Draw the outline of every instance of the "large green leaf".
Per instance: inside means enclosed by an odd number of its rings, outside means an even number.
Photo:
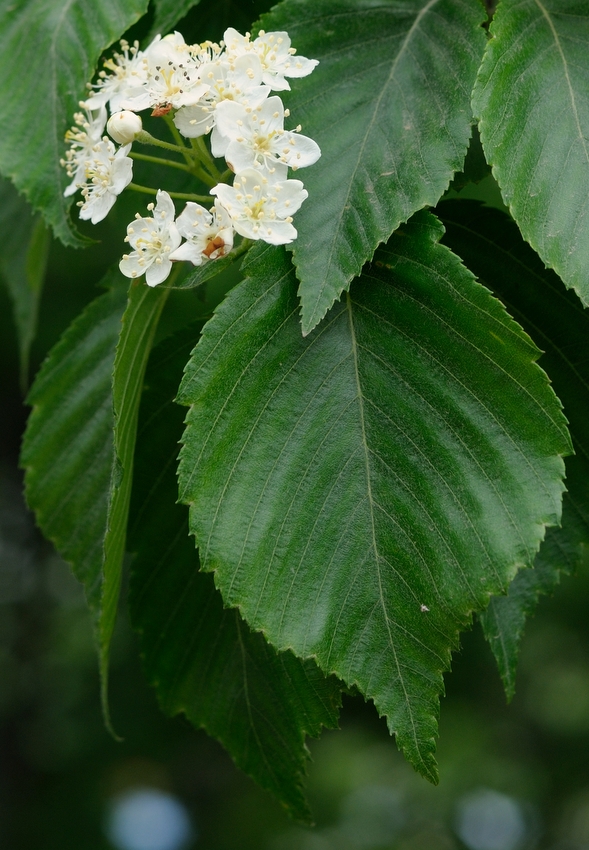
[[[304,735],[318,735],[322,725],[336,726],[340,692],[337,680],[325,677],[312,661],[302,662],[289,652],[277,654],[260,634],[252,633],[235,610],[225,609],[211,576],[200,572],[193,541],[189,538],[187,508],[177,504],[176,463],[185,410],[172,403],[185,365],[198,334],[193,330],[161,344],[153,353],[146,377],[147,390],[142,402],[128,548],[137,553],[132,565],[129,605],[133,624],[141,634],[141,649],[148,678],[156,688],[161,707],[171,715],[183,712],[195,726],[202,727],[223,743],[239,766],[280,799],[294,817],[310,819],[302,786],[308,757]]]
[[[411,0],[407,2],[381,2],[377,0],[287,0],[261,19],[265,30],[287,30],[298,53],[321,61],[310,77],[292,81],[292,93],[284,98],[295,124],[301,123],[305,134],[317,140],[323,152],[318,163],[300,173],[310,196],[294,219],[299,235],[293,247],[300,287],[303,333],[307,333],[318,323],[381,242],[387,240],[393,230],[416,211],[439,200],[454,173],[462,167],[468,143],[471,121],[470,96],[485,44],[482,6],[462,0]]]
[[[122,315],[126,305],[126,286],[121,285],[120,274],[108,275],[105,281],[110,291],[96,298],[72,324],[51,352],[37,376],[27,400],[33,406],[23,443],[21,462],[25,469],[26,498],[42,530],[72,567],[75,575],[84,585],[89,605],[96,619],[100,607],[103,555],[103,541],[107,520],[110,482],[114,456],[112,396],[112,374]]]
[[[0,9],[0,78],[2,82],[3,111],[6,116],[0,136],[0,172],[11,178],[19,190],[24,193],[35,210],[40,210],[59,238],[68,245],[81,244],[70,223],[68,212],[71,201],[62,197],[67,180],[64,169],[59,164],[64,155],[64,133],[70,125],[101,52],[117,38],[146,11],[148,0],[22,0],[16,3],[4,2]]]
[[[420,212],[380,250],[352,289],[306,339],[299,334],[294,273],[283,250],[257,247],[247,270],[251,276],[230,293],[206,327],[186,371],[178,398],[190,406],[180,464],[180,498],[190,505],[190,522],[205,570],[213,570],[226,605],[237,606],[252,628],[261,630],[278,649],[291,648],[302,657],[315,657],[322,669],[357,687],[385,714],[402,750],[422,773],[435,780],[434,742],[442,674],[472,611],[485,608],[490,594],[504,591],[520,565],[532,564],[546,525],[559,522],[564,465],[560,455],[571,450],[564,417],[544,373],[534,363],[539,351],[503,308],[446,247],[437,244],[443,229],[435,217]]]
[[[589,544],[589,443],[587,432],[589,417],[589,362],[587,358],[587,341],[589,337],[589,316],[574,293],[565,291],[560,280],[552,271],[546,270],[536,254],[523,242],[515,224],[500,211],[483,207],[474,202],[459,201],[442,203],[438,209],[447,230],[444,242],[460,255],[474,273],[502,299],[512,313],[544,351],[541,362],[564,406],[575,452],[566,462],[567,488],[563,502],[562,527],[548,529],[533,569],[521,571],[511,585],[507,596],[494,598],[482,618],[484,629],[498,662],[508,697],[513,696],[518,651],[526,616],[534,610],[539,594],[552,591],[561,571],[570,572],[580,561],[582,544]]]
[[[39,216],[34,216],[30,207],[8,180],[0,179],[0,235],[2,246],[0,257],[0,274],[5,281],[12,301],[19,345],[20,365],[20,381],[22,389],[26,389],[28,382],[30,348],[37,329],[39,303],[46,269],[49,245],[49,233]]]
[[[95,300],[71,326],[50,354],[31,390],[29,401],[33,406],[24,440],[21,461],[26,470],[26,496],[42,530],[71,565],[76,576],[82,581],[96,621],[105,711],[109,647],[115,623],[125,545],[138,411],[145,368],[159,317],[168,292],[132,282],[127,296],[118,270],[106,279],[111,291]]]
[[[524,237],[540,255],[545,264],[555,269],[567,286],[575,288],[585,305],[589,304],[589,76],[589,9],[586,3],[568,0],[502,0],[491,27],[492,38],[488,45],[473,95],[473,108],[480,121],[479,127],[484,148],[503,195]]]

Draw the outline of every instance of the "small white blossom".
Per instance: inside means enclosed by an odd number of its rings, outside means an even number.
[[[161,109],[178,108],[197,103],[208,90],[209,85],[200,80],[198,63],[180,33],[176,32],[163,38],[156,38],[144,53],[144,69],[146,76],[146,81],[141,91],[135,95],[127,98],[122,103],[123,108],[138,111],[149,108]]]
[[[107,115],[105,107],[101,106],[96,111],[86,110],[86,114],[76,113],[74,117],[75,125],[65,133],[65,138],[70,147],[61,163],[72,181],[63,193],[67,197],[73,194],[86,183],[86,162],[93,157],[94,148],[101,143],[103,133]]]
[[[87,108],[94,109],[109,104],[111,113],[116,112],[123,108],[121,103],[127,98],[136,95],[141,91],[146,82],[147,76],[144,59],[144,53],[139,49],[137,41],[131,46],[122,39],[121,44],[122,53],[114,53],[112,58],[106,59],[104,63],[104,69],[99,74],[99,81],[93,88],[97,90],[86,101]]]
[[[292,48],[290,39],[287,32],[273,32],[267,33],[261,30],[258,37],[252,42],[249,33],[243,36],[233,28],[229,28],[225,32],[223,40],[229,57],[236,57],[248,52],[255,52],[261,59],[263,70],[262,82],[268,85],[275,91],[290,90],[290,86],[285,77],[298,78],[309,75],[318,64],[318,60],[310,60],[304,57],[296,56],[296,50]]]
[[[247,238],[256,240],[260,239],[271,244],[287,244],[297,238],[297,232],[292,223],[292,216],[299,208],[308,195],[300,180],[288,180],[273,182],[264,172],[254,169],[248,169],[235,176],[233,188],[221,183],[211,190],[228,212],[236,231]]]
[[[133,142],[142,129],[142,121],[140,117],[133,112],[126,110],[114,113],[107,122],[107,131],[112,138],[119,144],[128,144]]]
[[[176,225],[181,236],[187,240],[170,255],[170,259],[188,261],[198,266],[209,260],[213,260],[223,256],[230,252],[233,246],[233,227],[228,213],[216,199],[212,213],[196,203],[188,202],[184,210],[176,220]]]
[[[180,245],[181,237],[174,222],[175,211],[173,203],[167,192],[159,190],[156,197],[158,203],[148,205],[148,210],[153,211],[153,218],[144,218],[138,214],[133,222],[128,226],[126,239],[134,250],[129,254],[124,255],[119,264],[120,271],[130,279],[146,274],[146,283],[150,286],[155,286],[163,282],[169,275],[172,267],[170,255]]]
[[[224,152],[218,152],[214,128],[216,124],[216,108],[219,103],[226,101],[234,101],[253,108],[263,102],[270,93],[270,87],[261,84],[262,70],[260,59],[254,54],[240,56],[231,64],[221,56],[201,67],[201,79],[209,85],[209,89],[197,104],[184,107],[178,110],[174,117],[174,122],[179,131],[187,138],[195,138],[213,131],[211,142],[213,156],[222,156]]]
[[[298,133],[284,130],[284,106],[279,96],[273,96],[254,109],[247,109],[240,104],[227,101],[218,105],[217,113],[217,127],[220,134],[229,141],[223,154],[234,172],[239,173],[251,167],[264,168],[275,175],[275,179],[282,179],[286,178],[287,166],[295,169],[311,165],[317,161],[321,154],[319,146],[311,139]]]
[[[80,203],[80,210],[79,217],[84,220],[90,220],[94,225],[104,219],[114,204],[117,197],[132,180],[132,160],[127,155],[132,145],[127,145],[116,150],[112,142],[105,137],[101,143],[93,148],[91,157],[85,162],[85,174],[86,184],[82,189],[84,201]]]

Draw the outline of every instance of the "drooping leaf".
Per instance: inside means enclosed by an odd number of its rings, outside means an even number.
[[[534,570],[522,570],[511,585],[507,596],[493,598],[482,618],[483,627],[496,657],[508,697],[513,697],[518,651],[526,617],[535,609],[539,595],[553,590],[559,579],[559,573],[572,571],[580,561],[582,544],[589,544],[589,442],[587,438],[587,423],[589,419],[589,363],[587,357],[587,341],[589,337],[589,316],[574,293],[565,291],[559,278],[550,270],[545,269],[538,257],[523,241],[514,223],[500,211],[483,207],[475,202],[444,202],[437,208],[447,231],[443,241],[461,257],[472,271],[501,298],[512,314],[543,350],[541,364],[548,373],[556,393],[564,405],[575,454],[566,460],[566,491],[563,500],[562,527],[549,529],[534,563]]]
[[[69,180],[59,163],[65,154],[64,133],[73,122],[73,115],[85,93],[85,86],[91,77],[100,54],[147,10],[147,0],[76,0],[25,0],[17,3],[3,3],[0,12],[0,78],[3,82],[3,111],[10,119],[4,121],[0,141],[0,172],[11,179],[19,190],[24,193],[34,209],[41,211],[57,236],[66,244],[79,245],[82,241],[72,228],[68,213],[71,200],[63,198],[63,191]]]
[[[37,328],[39,304],[46,267],[49,247],[49,233],[39,216],[34,216],[29,205],[17,192],[9,181],[0,178],[0,234],[2,245],[0,256],[0,273],[5,282],[12,301],[19,345],[20,375],[21,387],[25,392],[28,382],[30,348]]]
[[[433,216],[420,212],[381,249],[351,290],[306,339],[299,334],[295,274],[283,250],[257,246],[247,267],[250,276],[230,293],[205,329],[185,373],[178,399],[190,405],[180,464],[180,499],[190,505],[190,527],[199,546],[203,568],[213,572],[226,604],[237,607],[253,629],[261,629],[277,649],[292,648],[300,657],[315,657],[322,669],[359,688],[386,717],[399,745],[418,770],[435,781],[434,741],[442,674],[471,611],[484,609],[491,594],[504,591],[520,565],[532,563],[547,525],[559,522],[564,466],[561,455],[571,448],[559,403],[536,361],[539,351],[503,308],[446,247],[437,244],[443,228]]]
[[[112,400],[114,415],[114,443],[115,453],[110,484],[107,521],[104,542],[103,578],[99,625],[99,640],[103,703],[108,718],[107,693],[109,650],[116,619],[122,574],[133,473],[133,464],[138,415],[145,371],[160,316],[168,294],[165,288],[150,288],[141,281],[133,282],[130,287],[127,305],[123,316],[114,365],[112,385]]]
[[[539,254],[545,264],[555,269],[567,286],[575,289],[585,305],[589,304],[589,91],[589,10],[587,5],[571,0],[502,0],[491,25],[492,38],[488,44],[473,96],[473,110],[480,120],[479,127],[484,148],[504,198],[524,237]]]
[[[154,4],[155,8],[155,14],[151,29],[146,41],[150,41],[158,34],[165,35],[173,30],[174,26],[195,6],[201,1],[199,0],[155,0]]]
[[[394,229],[416,211],[439,200],[454,172],[461,169],[467,148],[471,122],[470,96],[485,43],[482,5],[461,0],[413,0],[404,3],[363,0],[320,0],[311,4],[302,0],[287,0],[261,19],[265,30],[287,30],[299,54],[321,61],[309,77],[292,80],[292,93],[284,97],[295,125],[300,122],[304,133],[317,141],[323,153],[318,163],[300,173],[310,196],[294,219],[299,235],[292,248],[300,284],[303,333],[307,333],[317,324],[382,241],[386,241]]]
[[[25,470],[26,497],[44,534],[50,539],[84,585],[89,605],[96,620],[100,606],[104,537],[107,520],[110,483],[114,457],[112,395],[111,381],[121,319],[126,303],[126,286],[121,285],[120,274],[108,275],[104,283],[110,290],[94,300],[72,324],[51,352],[37,376],[27,400],[33,406],[23,443],[21,463]]]
[[[142,404],[138,436],[128,549],[137,552],[132,565],[129,604],[133,625],[141,633],[141,649],[148,678],[156,688],[162,709],[171,715],[183,712],[195,726],[202,727],[223,743],[238,765],[280,800],[296,818],[309,820],[303,785],[308,753],[305,744],[305,735],[318,735],[322,725],[336,726],[340,693],[337,680],[325,677],[311,660],[302,662],[289,652],[277,654],[259,633],[252,633],[235,610],[225,609],[212,577],[200,571],[193,540],[189,537],[187,508],[177,504],[176,458],[186,410],[172,403],[186,362],[198,336],[194,329],[162,344],[153,353],[146,376],[147,389]]]
[[[116,616],[125,543],[138,410],[145,369],[157,323],[167,292],[139,284],[131,285],[127,299],[127,283],[117,270],[104,279],[109,291],[97,299],[75,320],[50,354],[34,382],[28,401],[32,406],[20,460],[26,471],[26,496],[41,528],[69,564],[83,585],[97,628],[105,712],[107,723],[106,688],[109,647]]]

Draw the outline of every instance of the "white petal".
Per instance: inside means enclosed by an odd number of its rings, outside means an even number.
[[[189,239],[208,229],[212,221],[212,216],[210,212],[200,205],[193,202],[188,202],[184,210],[177,218],[175,223],[179,232],[185,239]]]
[[[191,262],[193,265],[198,266],[202,264],[207,258],[202,253],[202,248],[207,246],[205,245],[198,246],[192,242],[185,242],[173,252],[169,256],[170,260],[183,261]]]
[[[284,221],[273,221],[271,222],[262,222],[257,238],[274,245],[289,244],[297,238],[297,231],[291,223]]]
[[[172,200],[169,194],[162,190],[158,190],[156,197],[157,202],[154,212],[154,219],[161,221],[162,215],[160,214],[165,213],[165,219],[168,221],[173,222],[175,217],[175,208]]]
[[[281,183],[275,185],[280,189],[276,193],[277,201],[275,207],[276,215],[282,219],[293,214],[299,209],[303,202],[308,197],[308,193],[304,188],[302,182],[298,180],[287,180]]]
[[[132,253],[123,257],[119,264],[119,269],[126,277],[133,278],[139,277],[143,275],[145,271],[145,265],[139,265],[139,255],[133,251]]]
[[[285,75],[292,78],[300,78],[309,75],[319,63],[319,60],[304,58],[306,57],[296,55],[291,58],[288,71],[283,71]]]
[[[213,126],[215,118],[214,112],[207,107],[200,106],[196,104],[194,105],[181,107],[175,114],[173,120],[174,124],[182,135],[187,138],[196,138],[205,134],[208,128]]]
[[[164,258],[161,263],[154,263],[150,265],[146,272],[146,282],[148,286],[153,287],[161,283],[166,280],[170,273],[172,268],[172,262],[168,259]]]
[[[284,159],[290,167],[298,168],[310,166],[316,162],[321,156],[321,150],[315,141],[308,137],[295,133],[290,134],[285,133],[283,137],[277,141],[276,147]],[[284,149],[287,149],[288,153],[284,153]],[[290,144],[291,138],[294,143]]]

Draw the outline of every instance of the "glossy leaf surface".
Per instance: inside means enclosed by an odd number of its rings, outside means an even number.
[[[302,662],[291,653],[276,653],[259,633],[252,633],[235,610],[226,609],[210,575],[200,572],[193,539],[189,537],[187,508],[177,504],[176,458],[186,409],[172,403],[184,368],[198,335],[194,330],[161,344],[153,353],[146,377],[147,388],[142,405],[138,438],[129,548],[136,553],[132,565],[129,605],[133,623],[141,635],[141,649],[148,678],[156,688],[161,706],[170,715],[182,712],[195,726],[204,728],[224,745],[238,765],[280,800],[295,818],[309,820],[303,785],[308,757],[304,736],[319,734],[322,725],[337,726],[340,691],[338,681],[324,676],[312,661]]]
[[[71,227],[68,212],[71,201],[62,196],[68,181],[65,171],[59,164],[65,153],[64,133],[71,124],[102,51],[125,32],[147,9],[147,0],[76,0],[26,0],[18,3],[4,3],[0,11],[0,78],[3,84],[3,109],[11,118],[4,122],[0,140],[0,172],[11,179],[35,209],[41,211],[57,236],[67,244],[81,244],[81,240]]]
[[[303,333],[308,333],[320,320],[383,240],[402,222],[424,206],[437,203],[455,171],[462,168],[470,134],[470,96],[485,43],[482,6],[461,0],[416,0],[390,3],[377,0],[321,0],[312,4],[299,0],[287,0],[261,19],[265,30],[287,30],[297,53],[321,61],[309,77],[292,81],[292,93],[284,98],[295,122],[321,146],[322,157],[315,165],[300,172],[310,196],[294,219],[299,235],[292,248],[300,284]]]
[[[547,265],[555,269],[567,286],[575,289],[585,305],[589,304],[589,92],[589,10],[586,4],[572,0],[502,0],[491,25],[492,38],[488,44],[473,96],[473,108],[480,121],[479,127],[484,148],[505,200],[523,235]]]
[[[523,241],[515,224],[499,211],[482,207],[475,202],[458,201],[441,204],[438,209],[447,231],[443,241],[462,257],[472,271],[502,299],[510,312],[527,330],[544,352],[540,362],[549,375],[555,391],[563,404],[576,454],[566,459],[566,491],[563,501],[562,528],[550,528],[532,569],[520,572],[512,584],[506,597],[495,597],[482,617],[483,627],[496,657],[508,696],[513,696],[518,652],[526,617],[534,611],[540,594],[552,591],[557,583],[560,571],[569,572],[579,564],[582,544],[589,544],[589,444],[586,427],[589,420],[589,364],[587,358],[587,341],[589,337],[589,316],[574,293],[565,291],[561,282],[552,271],[545,269],[538,257]]]
[[[563,415],[544,373],[534,364],[539,352],[500,304],[439,241],[443,229],[435,218],[423,212],[398,231],[319,327],[305,339],[300,336],[295,274],[284,251],[258,246],[245,272],[251,276],[234,289],[207,325],[185,373],[179,399],[190,406],[180,463],[180,496],[190,507],[190,526],[200,548],[203,568],[213,572],[226,604],[238,607],[253,629],[261,629],[278,649],[292,648],[301,657],[316,657],[322,669],[359,688],[386,717],[401,749],[421,773],[435,781],[434,743],[442,674],[472,611],[485,608],[490,594],[504,591],[520,565],[532,563],[547,524],[559,522],[564,466],[561,455],[571,449]]]

